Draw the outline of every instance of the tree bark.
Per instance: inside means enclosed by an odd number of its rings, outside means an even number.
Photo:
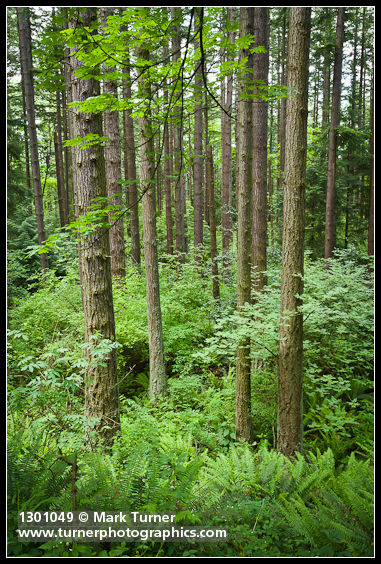
[[[122,208],[122,199],[121,195],[122,187],[119,182],[121,179],[121,150],[119,124],[119,115],[118,111],[106,109],[104,113],[104,134],[109,139],[104,149],[106,169],[107,192],[110,199],[108,204]],[[124,279],[126,274],[125,267],[125,247],[123,218],[121,216],[116,222],[109,218],[113,225],[110,230],[111,274],[117,279]],[[117,100],[118,97],[117,82],[106,77],[103,86],[103,92],[110,95]],[[107,27],[107,17],[113,14],[113,8],[100,7],[102,26]],[[111,73],[115,71],[115,67],[104,66],[103,73]]]
[[[156,218],[156,211],[154,175],[155,167],[154,163],[151,118],[149,103],[151,96],[150,86],[142,72],[138,81],[141,99],[146,101],[147,105],[143,116],[139,118],[140,142],[141,187],[143,195],[142,200],[144,247],[146,278],[146,285],[148,328],[150,368],[149,391],[149,397],[154,400],[165,394],[167,385],[160,301],[159,279],[157,249]],[[140,59],[144,59],[149,65],[149,53],[147,49],[140,47],[137,54]]]
[[[81,237],[79,245],[79,253],[85,332],[85,341],[88,345],[86,353],[89,361],[98,336],[114,342],[115,333],[110,256],[109,230],[101,227],[86,237]],[[107,447],[111,446],[114,435],[120,429],[119,396],[115,349],[111,349],[101,363],[92,360],[87,370],[85,382],[85,410],[87,418],[95,418],[95,429],[97,433],[97,440],[102,439]],[[75,172],[73,176],[76,184],[74,191],[76,218],[86,214],[94,198],[107,196],[104,154],[102,145],[96,144],[84,149],[74,148],[72,162]],[[90,78],[82,80],[75,76],[75,72],[81,65],[80,61],[75,57],[75,48],[70,60],[73,69],[72,86],[72,101],[82,101],[100,94],[100,84],[95,78]],[[83,137],[89,134],[103,135],[101,114],[93,114],[73,111],[73,135]],[[96,8],[86,8],[83,17],[83,26],[90,26],[96,18]],[[73,27],[80,25],[74,18],[69,24]]]
[[[202,213],[203,203],[203,145],[202,141],[203,125],[202,104],[203,100],[202,87],[202,70],[200,60],[197,59],[195,73],[195,104],[194,127],[194,140],[193,179],[194,222],[194,249],[196,262],[200,263],[202,258],[203,232],[203,217]],[[195,8],[195,15],[194,30],[196,35],[194,41],[195,49],[199,49],[199,41],[198,37],[200,25],[199,19],[200,15],[200,8]]]
[[[250,89],[250,83],[253,77],[253,60],[249,49],[240,49],[240,59],[247,58],[245,74],[240,77],[239,94],[238,102],[239,106],[238,138],[239,146],[239,173],[237,185],[237,216],[238,220],[237,231],[237,311],[241,312],[245,305],[251,301],[251,258],[252,214],[251,206],[252,202],[252,134],[253,130],[252,117],[252,101],[244,98]],[[236,363],[236,435],[237,439],[251,440],[251,417],[250,352],[250,339],[246,338],[238,345]],[[240,23],[241,37],[253,32],[253,8],[240,7]]]
[[[209,177],[209,170],[206,166],[204,171],[205,175],[204,192],[204,220],[208,226],[210,226],[209,211],[209,186],[210,182]],[[205,90],[204,95],[204,132],[205,146],[207,147],[209,144],[208,118],[208,94]]]
[[[209,184],[208,188],[209,202],[209,217],[210,239],[210,253],[212,265],[212,280],[213,298],[218,301],[220,299],[218,265],[217,258],[218,254],[217,247],[217,239],[216,212],[215,205],[214,182],[213,159],[212,147],[209,144],[206,148],[206,166],[208,169],[208,178]]]
[[[279,147],[280,155],[279,159],[280,173],[278,180],[278,189],[280,190],[284,180],[285,145],[286,141],[286,127],[287,97],[281,99],[280,104],[280,117],[278,127]],[[287,6],[283,8],[282,39],[281,75],[281,84],[286,85],[287,83],[287,57],[288,41],[287,30],[288,12],[289,8]]]
[[[329,8],[324,8],[324,12],[322,16],[322,24],[326,30],[325,35],[326,43],[323,49],[323,83],[322,88],[323,92],[322,109],[321,129],[324,131],[329,125],[329,118],[331,87],[331,43],[329,40],[329,35],[331,28],[332,20],[331,22],[332,14],[332,10]]]
[[[172,157],[170,151],[170,145],[169,124],[167,119],[164,124],[163,144],[164,156],[164,171],[165,193],[166,224],[167,253],[173,255],[173,229],[172,206],[172,192],[171,163]],[[163,87],[164,89],[164,104],[168,110],[168,92],[166,79],[164,81]],[[163,47],[163,59],[168,58],[168,47]]]
[[[362,20],[361,43],[360,66],[359,86],[358,115],[358,122],[360,130],[364,126],[365,122],[365,74],[366,70],[365,59],[365,21],[366,9],[367,8],[363,7],[362,12]]]
[[[252,210],[253,214],[252,237],[252,259],[253,287],[255,291],[261,291],[266,283],[266,275],[267,261],[266,257],[267,249],[267,134],[268,102],[264,99],[259,98],[260,94],[267,94],[263,87],[268,84],[269,53],[269,9],[265,7],[255,7],[254,12],[254,26],[255,46],[262,46],[266,47],[266,53],[254,53],[253,57],[254,71],[254,93],[258,98],[253,98],[253,201]]]
[[[224,278],[226,282],[229,278],[230,274],[229,263],[229,253],[230,247],[233,237],[232,212],[232,147],[231,142],[232,138],[231,119],[224,111],[221,111],[221,220],[222,236],[223,266]],[[231,75],[223,80],[223,84],[221,90],[221,103],[227,112],[231,114],[233,110],[232,104],[233,102],[233,76]],[[227,10],[227,23],[229,27],[235,21],[236,15],[236,10],[234,7]],[[234,44],[235,36],[235,32],[229,29],[227,33],[230,43]]]
[[[369,197],[369,212],[368,235],[368,255],[372,261],[374,254],[374,83],[374,70],[373,73],[371,88],[370,109],[370,133],[369,148],[370,158],[369,181],[370,185],[369,188],[370,192]]]
[[[61,227],[63,227],[69,223],[69,212],[68,193],[66,189],[63,158],[62,135],[62,126],[60,94],[59,90],[56,94],[56,104],[57,126],[57,130],[54,134],[55,157],[56,167],[57,189],[60,223]]]
[[[126,197],[127,205],[130,209],[130,221],[131,251],[131,260],[132,264],[139,268],[141,264],[140,233],[139,218],[138,187],[137,182],[136,157],[134,131],[134,123],[131,115],[132,109],[125,109],[123,113],[124,145],[124,157],[125,179],[127,182]],[[122,80],[123,98],[129,100],[132,94],[131,90],[130,67],[130,63],[124,69],[124,73],[128,76]],[[126,47],[127,54],[129,55],[129,49]]]
[[[27,117],[31,167],[36,219],[39,246],[45,241],[44,215],[43,208],[43,198],[41,184],[40,165],[39,160],[37,134],[34,103],[34,84],[32,72],[33,67],[29,11],[29,7],[18,7],[17,9],[20,56],[22,74],[25,96],[26,113]],[[48,268],[48,258],[46,252],[40,255],[41,268],[44,273]]]
[[[290,7],[288,67],[288,86],[294,90],[287,103],[285,159],[284,196],[282,255],[281,312],[279,360],[278,423],[277,449],[290,458],[296,451],[303,452],[302,391],[303,360],[302,356],[303,342],[303,317],[299,309],[303,287],[305,189],[307,140],[308,88],[308,67],[310,36],[311,8]]]
[[[331,258],[335,244],[335,181],[336,163],[337,141],[337,128],[339,124],[342,67],[344,29],[344,20],[345,8],[340,7],[338,10],[336,30],[336,45],[333,80],[332,93],[331,119],[329,133],[328,171],[327,178],[326,209],[325,232],[325,242],[324,255],[325,259]]]
[[[185,219],[184,215],[185,201],[185,192],[183,172],[183,156],[182,127],[182,121],[183,117],[181,107],[177,106],[174,111],[173,136],[174,134],[174,169],[173,173],[175,189],[175,213],[176,235],[176,250],[180,263],[185,261],[185,253],[186,249],[185,236]],[[181,56],[180,51],[181,42],[179,32],[179,24],[175,23],[172,41],[173,60],[175,64]],[[171,11],[171,18],[176,21],[179,17],[180,9],[172,6]],[[180,95],[179,91],[183,86],[181,76],[179,76],[175,94],[176,98]]]
[[[64,59],[63,72],[65,85],[65,89],[62,93],[63,121],[63,139],[66,140],[73,137],[72,130],[72,112],[68,105],[72,100],[72,94],[71,81],[72,71],[70,65],[70,49],[65,47],[64,54]],[[65,187],[67,195],[68,207],[68,213],[69,221],[75,219],[74,214],[74,198],[73,193],[74,189],[73,172],[73,167],[71,161],[72,149],[69,147],[64,147],[65,167]],[[59,10],[64,17],[64,29],[67,29],[69,25],[68,18],[68,11],[67,7],[64,7]]]

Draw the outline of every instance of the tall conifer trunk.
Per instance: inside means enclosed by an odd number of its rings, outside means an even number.
[[[266,252],[267,246],[267,134],[268,102],[258,97],[253,99],[253,204],[252,208],[253,214],[252,239],[252,265],[254,277],[253,285],[255,290],[261,291],[266,282],[265,273],[267,266]],[[255,7],[254,12],[254,25],[255,45],[266,47],[266,53],[257,53],[253,54],[254,74],[254,94],[258,96],[264,93],[263,86],[268,84],[269,55],[268,51],[269,17],[269,9],[265,7]]]
[[[311,8],[290,7],[288,64],[288,86],[293,89],[294,94],[287,101],[286,126],[283,229],[282,254],[281,313],[279,360],[278,418],[277,449],[287,456],[292,456],[296,451],[303,451],[302,398],[303,354],[303,317],[299,309],[303,287],[305,189],[307,137],[308,91],[308,69],[310,34]]]
[[[131,239],[131,260],[132,264],[139,268],[141,264],[140,233],[139,220],[139,210],[136,163],[136,157],[134,131],[134,124],[131,109],[126,109],[123,113],[124,147],[124,157],[125,179],[127,181],[126,196],[127,205],[130,209],[130,222],[129,227]],[[127,101],[131,96],[130,61],[123,70],[126,76],[122,81],[123,96]],[[126,50],[129,59],[129,49],[127,45]]]
[[[151,116],[149,106],[151,95],[150,86],[144,74],[143,68],[138,81],[141,99],[146,101],[144,116],[139,118],[140,140],[140,155],[141,177],[143,224],[144,248],[146,279],[147,308],[150,366],[149,391],[150,398],[155,399],[165,394],[167,385],[160,301],[156,223],[155,178],[154,151],[152,137]],[[144,59],[149,65],[149,53],[147,49],[140,47],[137,54],[140,59]]]
[[[203,193],[202,189],[203,185],[203,149],[202,136],[203,126],[202,103],[203,99],[202,90],[202,71],[200,61],[196,61],[195,80],[195,106],[194,129],[194,157],[193,162],[194,184],[194,237],[195,257],[197,262],[201,262],[202,251],[200,247],[203,243],[203,224],[202,207]],[[195,39],[195,49],[199,48],[199,38],[198,34],[200,23],[200,8],[195,8],[195,20],[194,24],[196,36]]]
[[[369,220],[368,227],[368,254],[371,260],[374,255],[374,185],[374,86],[373,82],[374,72],[373,70],[371,87],[370,110],[370,132],[369,149],[370,157],[369,180],[369,188],[370,192],[369,197],[369,205],[368,216]]]
[[[345,8],[338,8],[336,31],[336,45],[332,91],[332,96],[331,117],[329,135],[328,167],[327,182],[326,205],[325,240],[324,256],[327,260],[332,257],[333,251],[335,244],[335,183],[336,163],[337,141],[337,128],[339,124],[341,87],[343,49],[344,29],[344,20]]]
[[[225,111],[221,111],[221,219],[222,239],[223,261],[223,273],[225,281],[229,281],[229,251],[233,236],[232,213],[232,145],[231,147],[232,135],[231,118],[225,112],[232,114],[233,110],[232,104],[233,100],[233,77],[232,74],[223,80],[221,87],[221,105],[224,107]],[[227,36],[231,44],[234,44],[235,33],[232,29],[236,16],[236,8],[227,8],[227,18],[226,22],[228,26]],[[227,55],[227,60],[231,60],[231,55]]]
[[[173,113],[174,161],[174,168],[173,172],[174,182],[175,206],[176,242],[176,251],[180,262],[184,262],[186,249],[185,232],[185,218],[184,214],[185,208],[185,193],[183,169],[183,160],[182,119],[183,119],[181,106],[177,105]],[[179,32],[179,24],[177,20],[180,16],[180,10],[176,7],[171,7],[171,17],[174,21],[174,26],[172,42],[173,60],[175,63],[180,59],[181,55],[180,51],[181,43]],[[181,95],[179,91],[183,86],[182,81],[181,70],[177,80],[177,86],[175,94],[176,98],[181,99]]]
[[[56,96],[57,130],[54,134],[55,157],[56,167],[57,189],[60,222],[61,228],[69,223],[69,210],[68,193],[66,189],[65,182],[62,140],[62,129],[61,106],[60,99],[61,93],[57,91]]]
[[[213,298],[216,300],[220,300],[218,264],[217,259],[218,254],[217,245],[216,205],[215,204],[214,178],[213,157],[211,144],[206,147],[206,166],[208,170],[208,176],[207,174],[208,182],[209,212],[210,244],[210,253],[212,264],[212,280]]]
[[[118,111],[106,109],[104,113],[104,133],[108,140],[105,149],[106,179],[107,183],[107,193],[110,198],[109,203],[116,206],[122,207],[121,186],[119,182],[121,179],[121,150],[119,124],[119,115]],[[114,278],[121,279],[125,278],[125,247],[123,218],[121,217],[115,222],[111,221],[113,225],[110,230],[111,273]],[[117,83],[106,76],[104,80],[103,92],[110,95],[116,99],[118,98]],[[113,9],[101,7],[101,18],[102,24],[105,28],[107,24],[107,17],[113,14]],[[102,71],[105,73],[113,73],[117,68],[105,66]]]
[[[79,253],[85,332],[85,341],[87,345],[87,358],[91,361],[86,373],[85,388],[85,411],[88,418],[95,418],[95,429],[97,433],[97,439],[103,439],[106,446],[110,446],[116,431],[120,429],[119,396],[115,349],[111,349],[101,363],[91,359],[91,354],[99,335],[104,339],[115,341],[115,328],[112,291],[109,236],[109,230],[101,227],[93,233],[79,240]],[[73,152],[73,162],[75,186],[74,195],[76,218],[86,214],[94,198],[105,197],[107,193],[103,146],[96,144],[84,149],[75,148]],[[73,69],[72,84],[72,101],[83,101],[100,94],[100,82],[93,78],[80,79],[74,75],[82,63],[75,57],[75,47],[70,61]],[[80,111],[74,111],[73,120],[73,136],[83,137],[89,134],[103,135],[101,114],[84,113]],[[83,17],[83,27],[91,26],[96,18],[96,8],[86,8]],[[71,27],[81,25],[74,18],[70,23]]]
[[[252,136],[253,132],[252,117],[252,101],[246,98],[247,93],[250,92],[250,83],[253,77],[253,61],[249,49],[240,49],[240,59],[247,58],[245,74],[240,77],[239,96],[238,102],[239,106],[238,137],[239,147],[239,173],[237,186],[237,309],[239,313],[251,299],[251,240],[252,212],[251,208],[252,202]],[[236,362],[236,435],[237,439],[251,440],[251,395],[250,372],[250,340],[247,336],[238,346]],[[241,37],[253,33],[253,8],[240,7],[240,23]]]
[[[34,100],[34,85],[32,73],[33,64],[32,58],[31,34],[30,30],[29,11],[29,7],[17,7],[20,56],[23,84],[25,95],[25,102],[28,127],[32,180],[37,227],[38,237],[38,243],[41,245],[45,240],[43,201],[41,183],[40,167],[38,151],[37,130],[36,126]],[[43,272],[48,269],[48,261],[47,254],[43,253],[40,256],[41,268]]]
[[[167,118],[164,124],[164,137],[163,141],[164,161],[164,173],[165,195],[166,226],[167,254],[173,254],[173,229],[172,206],[172,189],[171,166],[170,139],[170,134],[169,121]],[[164,102],[167,109],[168,107],[168,96],[167,81],[164,79]],[[163,59],[168,58],[168,47],[163,47]]]

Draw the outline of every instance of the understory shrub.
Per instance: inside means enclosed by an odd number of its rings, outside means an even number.
[[[304,318],[304,409],[305,439],[308,446],[322,450],[332,448],[339,459],[348,456],[354,449],[368,457],[373,437],[372,417],[373,403],[373,321],[374,313],[372,284],[367,266],[339,250],[326,269],[323,260],[310,261],[306,256],[302,310]],[[218,365],[227,370],[234,367],[237,345],[242,337],[249,337],[251,341],[252,373],[251,382],[253,431],[256,436],[270,439],[275,438],[277,395],[277,358],[279,346],[280,300],[280,268],[268,271],[268,284],[260,294],[254,296],[254,304],[247,304],[240,318],[235,311],[222,316],[216,321],[214,334],[206,339],[205,346],[194,352],[193,356],[199,364],[207,367]]]

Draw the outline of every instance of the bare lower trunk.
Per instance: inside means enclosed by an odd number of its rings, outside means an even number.
[[[250,302],[251,294],[251,234],[252,212],[251,208],[252,200],[252,101],[244,98],[250,89],[249,85],[252,78],[252,56],[247,49],[240,49],[240,59],[247,57],[246,74],[240,78],[238,135],[240,164],[237,185],[237,216],[238,220],[237,231],[237,309],[240,313],[246,304]],[[238,345],[236,363],[236,435],[237,439],[251,440],[251,415],[250,352],[250,340],[248,336]],[[242,36],[252,33],[253,9],[240,7],[240,27]]]
[[[209,172],[208,177],[209,184],[208,188],[209,200],[209,216],[210,238],[210,252],[212,264],[212,278],[213,298],[218,301],[220,297],[219,286],[218,272],[217,251],[217,235],[215,202],[214,185],[213,156],[211,145],[208,145],[206,151],[206,166]]]
[[[88,419],[93,420],[96,433],[96,441],[103,440],[108,448],[112,443],[113,437],[120,427],[118,378],[117,378],[115,349],[111,349],[100,362],[91,357],[98,338],[109,339],[112,343],[115,339],[115,327],[112,292],[109,231],[101,227],[91,234],[80,239],[79,253],[85,332],[86,352],[89,362],[85,382],[85,411]],[[104,154],[102,145],[94,145],[85,149],[74,148],[73,155],[74,180],[76,185],[74,189],[76,218],[86,214],[94,198],[107,196]],[[103,135],[101,114],[86,114],[80,111],[74,111],[73,120],[73,135],[83,137],[89,134]],[[88,98],[100,94],[100,86],[98,81],[92,78],[83,80],[73,75],[72,80],[72,92],[73,100],[84,101]],[[87,8],[84,14],[83,26],[90,26],[96,17],[96,8]],[[79,68],[80,62],[75,56],[75,49],[71,59],[73,71]],[[75,19],[70,25],[78,25]]]
[[[268,102],[258,97],[253,99],[253,204],[252,208],[253,214],[252,239],[252,270],[254,277],[253,286],[256,291],[261,291],[266,283],[265,273],[267,266],[266,252],[267,248],[267,132]],[[263,85],[267,85],[268,79],[269,56],[268,52],[269,8],[254,8],[254,26],[255,44],[266,47],[266,53],[257,53],[253,55],[254,73],[254,94],[260,96],[263,92]]]
[[[173,134],[174,138],[174,169],[173,173],[174,181],[175,207],[176,241],[176,250],[180,262],[184,262],[185,258],[186,245],[185,240],[185,219],[184,215],[185,193],[183,169],[183,153],[182,130],[182,111],[179,106],[174,112]],[[179,27],[177,23],[172,40],[173,59],[175,63],[181,57],[180,50],[181,42],[179,32]],[[175,19],[179,17],[179,8],[172,7],[171,10],[171,18]],[[182,87],[180,76],[178,82],[178,88]]]
[[[231,141],[232,137],[231,118],[223,111],[221,111],[221,204],[221,217],[222,239],[223,261],[223,270],[225,282],[229,279],[230,274],[229,261],[229,250],[233,237],[232,214],[232,152]],[[221,101],[222,105],[228,114],[232,114],[233,110],[232,104],[233,84],[233,78],[232,75],[226,78],[226,87],[222,88],[222,97]],[[235,20],[236,8],[229,8],[227,12],[227,20],[231,26]],[[235,35],[235,31],[229,31],[228,35],[230,43],[234,43]]]
[[[163,142],[164,158],[164,172],[165,194],[166,225],[167,254],[173,254],[173,229],[172,206],[172,198],[171,187],[172,187],[171,170],[170,140],[168,118],[164,124],[164,138]],[[164,102],[167,109],[168,107],[168,93],[166,81],[164,83]],[[163,50],[163,59],[166,59],[168,55],[168,49],[166,46]]]
[[[326,208],[325,241],[324,258],[328,259],[332,256],[335,243],[335,182],[336,162],[337,140],[337,127],[339,123],[341,86],[342,64],[344,29],[344,18],[345,8],[338,8],[337,24],[336,29],[336,46],[333,81],[332,92],[332,99],[331,118],[329,134],[328,168],[327,183]]]
[[[193,174],[194,200],[194,237],[195,257],[197,262],[201,262],[202,252],[201,247],[203,243],[203,226],[202,207],[203,193],[202,189],[203,185],[203,149],[202,136],[203,126],[202,103],[203,99],[202,90],[202,71],[199,60],[196,61],[195,80],[195,106],[194,129],[194,145]],[[195,33],[197,33],[199,26],[199,8],[195,9]],[[195,42],[195,49],[199,48],[199,44],[198,35],[196,35]]]
[[[136,157],[134,133],[134,123],[131,115],[132,109],[126,109],[123,113],[124,143],[125,178],[127,182],[127,205],[130,209],[130,227],[131,245],[131,260],[133,265],[140,267],[141,261],[140,238],[139,215],[138,190],[137,185]],[[127,100],[131,98],[131,91],[130,68],[128,64],[124,70],[127,78],[123,79],[123,97]]]
[[[25,96],[26,114],[27,115],[29,143],[33,189],[38,238],[38,242],[40,245],[46,240],[45,233],[44,224],[43,201],[41,185],[40,167],[38,151],[37,130],[36,125],[34,103],[34,87],[32,73],[32,69],[33,65],[29,16],[29,8],[25,7],[18,7],[17,10],[20,53],[20,57]],[[46,253],[40,255],[41,268],[43,272],[48,269],[48,259]]]
[[[150,398],[155,399],[165,394],[167,385],[163,339],[162,322],[160,302],[159,279],[157,250],[156,213],[153,149],[151,119],[150,111],[148,106],[151,94],[149,84],[145,83],[144,72],[139,79],[139,84],[141,99],[148,101],[144,116],[139,118],[140,136],[141,187],[143,195],[142,199],[143,219],[144,251],[145,263],[149,347],[150,368],[149,393]],[[149,55],[148,50],[139,47],[138,54],[139,58],[149,61]]]
[[[303,351],[303,317],[299,310],[303,291],[305,185],[307,138],[308,88],[308,68],[311,9],[300,7],[290,8],[288,71],[288,85],[295,92],[287,102],[285,161],[284,197],[282,257],[281,312],[279,360],[278,425],[277,449],[287,456],[292,456],[296,451],[303,451],[302,401]]]
[[[104,134],[108,138],[108,142],[105,147],[105,159],[106,169],[107,191],[109,198],[110,196],[109,204],[122,208],[121,185],[119,182],[121,179],[121,153],[119,123],[119,115],[118,111],[105,110],[104,115]],[[123,219],[122,217],[115,221],[110,216],[110,220],[113,225],[110,230],[111,273],[114,278],[121,279],[125,278],[125,248]],[[117,84],[106,76],[104,80],[103,92],[112,96],[116,99],[118,98]],[[103,26],[107,26],[107,17],[113,14],[113,9],[101,7],[101,18]],[[115,67],[104,67],[103,71],[107,73],[115,71]]]
[[[371,157],[370,161],[369,180],[370,185],[369,206],[368,241],[368,255],[371,259],[374,255],[374,100],[373,79],[372,81],[372,85],[370,105],[370,131],[371,133],[370,137],[369,150]]]

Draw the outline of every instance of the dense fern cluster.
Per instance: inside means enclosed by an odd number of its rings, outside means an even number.
[[[117,452],[111,456],[98,453],[86,453],[79,461],[77,480],[77,509],[107,511],[119,511],[176,512],[177,522],[183,524],[199,524],[205,527],[223,527],[229,532],[229,540],[215,547],[214,543],[196,544],[169,543],[165,547],[148,542],[145,547],[146,555],[183,555],[189,548],[201,555],[242,556],[371,556],[373,548],[373,485],[372,470],[368,462],[358,460],[352,455],[344,468],[336,469],[332,451],[306,456],[300,455],[292,462],[263,443],[256,451],[245,445],[230,448],[226,453],[213,456],[205,451],[192,457],[185,456],[180,452],[175,456],[164,443],[160,448],[150,448],[144,445],[132,451],[128,457],[120,459]],[[73,507],[70,473],[72,468],[60,459],[54,461],[50,453],[38,460],[32,456],[38,444],[34,443],[22,455],[12,442],[9,452],[9,473],[11,524],[15,526],[16,510],[55,509],[70,511]],[[64,556],[66,547],[49,542],[39,547],[40,554]],[[136,556],[139,552],[135,543],[127,543],[118,547],[109,547],[109,556],[118,549],[122,556]],[[102,546],[94,544],[82,547],[88,556],[100,554]],[[14,555],[19,547],[15,541],[9,545]]]

